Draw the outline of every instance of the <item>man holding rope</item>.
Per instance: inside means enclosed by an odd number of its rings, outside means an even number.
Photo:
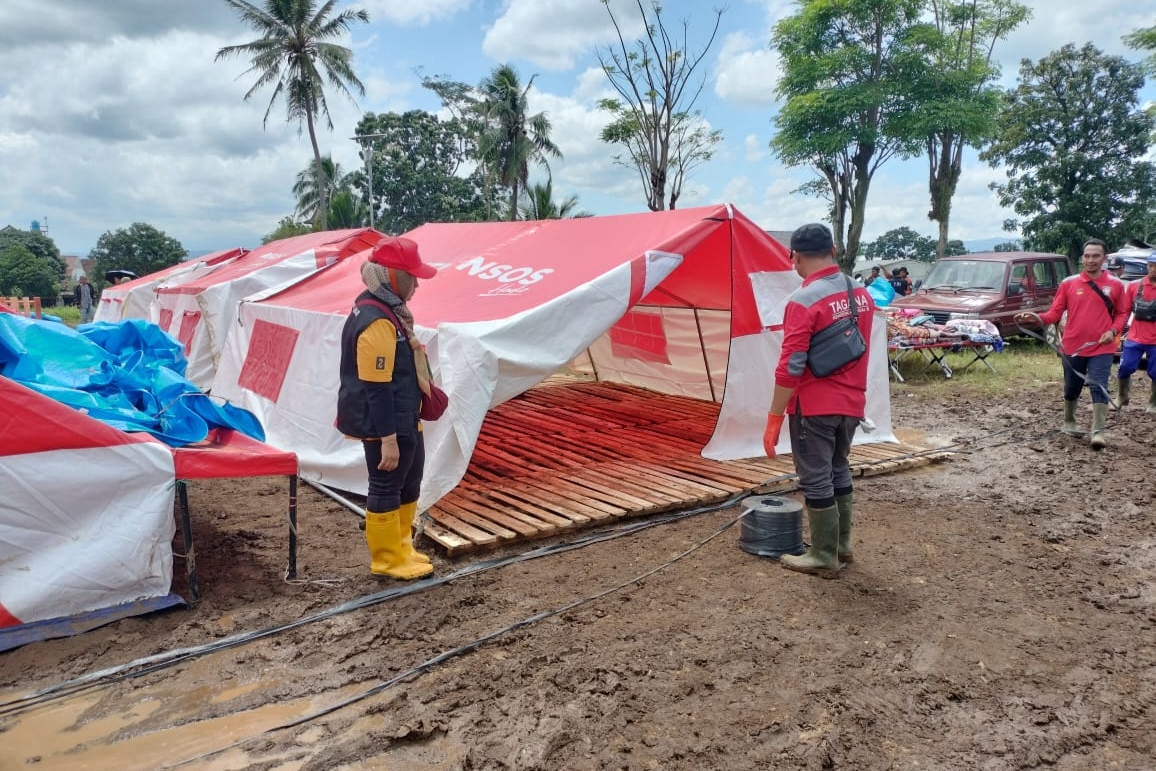
[[[1064,412],[1063,433],[1074,436],[1082,436],[1075,416],[1079,397],[1085,383],[1090,390],[1093,404],[1093,416],[1090,444],[1095,451],[1107,446],[1104,433],[1110,401],[1108,384],[1117,336],[1123,331],[1129,313],[1123,283],[1102,269],[1108,252],[1105,241],[1090,238],[1083,246],[1083,272],[1067,278],[1062,282],[1049,310],[1038,317],[1043,326],[1059,323],[1065,311],[1068,315],[1060,350],[1064,372]],[[1017,313],[1017,320],[1030,318],[1031,313]]]
[[[1150,394],[1146,412],[1156,414],[1156,253],[1147,256],[1147,276],[1128,285],[1126,291],[1125,308],[1134,315],[1123,347],[1118,372],[1120,407],[1129,404],[1131,377],[1138,369],[1142,356],[1147,355],[1147,371],[1150,381]]]

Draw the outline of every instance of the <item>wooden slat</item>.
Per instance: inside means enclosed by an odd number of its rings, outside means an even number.
[[[711,402],[660,394],[621,384],[577,380],[570,382],[548,382],[488,412],[469,469],[458,487],[434,506],[424,533],[451,556],[587,527],[619,517],[629,517],[723,501],[743,492],[770,494],[798,488],[791,457],[757,458],[723,462],[701,457],[701,450],[713,433],[720,405]],[[854,476],[872,476],[924,465],[951,456],[947,452],[912,458],[905,456],[920,449],[898,443],[853,446],[850,459]]]

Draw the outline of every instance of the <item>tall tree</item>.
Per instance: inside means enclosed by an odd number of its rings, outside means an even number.
[[[244,96],[245,101],[267,85],[273,84],[273,93],[264,117],[265,126],[277,99],[284,98],[288,122],[305,122],[313,151],[316,174],[322,174],[322,159],[316,133],[315,121],[323,116],[329,129],[333,128],[325,93],[325,84],[353,100],[349,87],[354,87],[360,96],[366,91],[352,68],[353,51],[332,41],[347,35],[354,21],[369,22],[367,11],[351,8],[332,16],[336,0],[327,0],[318,8],[317,0],[265,0],[263,10],[244,0],[225,0],[261,37],[248,43],[223,47],[217,52],[215,60],[248,56],[252,65],[245,73],[255,73],[258,79]],[[320,204],[322,230],[327,229],[328,194],[324,181],[319,178],[316,186],[324,197]]]
[[[534,77],[522,88],[516,69],[507,64],[498,65],[479,85],[480,106],[484,127],[478,141],[478,152],[483,164],[492,170],[498,183],[510,190],[508,219],[517,220],[519,192],[528,186],[529,164],[534,163],[548,167],[548,158],[562,158],[562,153],[549,137],[551,125],[545,113],[529,114],[527,96]]]
[[[994,46],[1030,17],[1030,9],[1015,0],[929,0],[937,35],[930,42],[928,50],[932,68],[923,72],[929,77],[916,83],[921,86],[914,95],[921,108],[912,113],[916,123],[914,130],[923,137],[929,166],[930,219],[938,223],[937,257],[947,254],[952,201],[962,172],[963,147],[979,147],[991,138],[995,130],[1000,90],[996,84],[1000,69],[992,61]]]
[[[376,227],[383,232],[396,234],[405,232],[427,222],[456,222],[485,220],[490,209],[481,169],[471,151],[473,146],[468,129],[459,118],[442,119],[430,113],[415,110],[404,113],[367,113],[357,125],[356,135],[363,138],[363,154],[368,154],[368,166],[373,191],[371,199]],[[364,170],[351,174],[353,189],[360,191],[368,188]]]
[[[1156,118],[1140,109],[1138,93],[1145,80],[1140,67],[1116,56],[1106,55],[1090,44],[1080,48],[1068,44],[1035,63],[1025,59],[1021,63],[1018,86],[1003,97],[996,137],[980,156],[993,166],[1006,165],[1007,183],[992,185],[1002,205],[1011,208],[1022,220],[1009,219],[1004,230],[1022,229],[1024,240],[1037,250],[1064,253],[1076,260],[1086,239],[1095,236],[1119,244],[1142,228],[1152,201],[1156,199],[1156,167],[1145,159]]]
[[[901,259],[931,261],[936,257],[936,245],[934,240],[916,232],[908,227],[902,227],[885,232],[872,242],[863,245],[862,256],[869,259]]]
[[[711,159],[723,133],[713,129],[694,107],[705,83],[705,75],[695,75],[715,39],[724,9],[714,9],[715,21],[706,43],[696,53],[689,50],[689,20],[682,22],[681,35],[673,34],[664,24],[660,0],[635,1],[646,31],[641,38],[628,43],[608,0],[602,0],[616,31],[618,44],[596,50],[603,71],[620,97],[600,100],[599,107],[610,115],[611,120],[600,135],[604,142],[622,146],[626,155],[614,158],[621,165],[635,168],[641,178],[649,210],[675,209],[687,176],[694,168]]]
[[[47,304],[54,305],[57,297],[57,283],[60,277],[53,263],[33,253],[24,246],[15,243],[0,247],[0,296],[15,296],[38,297],[51,301]]]
[[[786,100],[776,119],[777,132],[770,146],[787,166],[811,165],[826,183],[830,193],[831,219],[840,264],[848,271],[853,267],[865,221],[866,204],[873,175],[883,163],[895,156],[910,156],[920,149],[912,134],[913,114],[920,106],[908,96],[912,83],[923,78],[928,27],[920,22],[921,0],[800,0],[800,12],[777,23],[771,42],[780,55],[784,69],[777,91]]]
[[[188,252],[178,241],[152,226],[144,223],[134,223],[130,227],[106,232],[100,236],[95,247],[89,254],[89,258],[94,260],[93,279],[98,286],[102,284],[104,273],[110,270],[119,269],[129,270],[140,276],[174,265],[187,258]]]
[[[50,263],[58,279],[63,277],[66,268],[66,264],[56,244],[50,237],[39,231],[21,230],[9,225],[0,229],[0,249],[4,249],[10,246],[21,246],[34,255]]]
[[[317,161],[311,159],[307,168],[298,173],[292,191],[297,200],[296,216],[313,224],[315,228],[321,229],[323,202],[328,200],[343,187],[348,187],[349,182],[343,175],[341,167],[333,161],[331,156],[327,155],[320,158],[321,170],[316,169]]]
[[[1156,25],[1150,27],[1140,28],[1124,36],[1124,41],[1133,49],[1150,52],[1142,63],[1149,75],[1156,76]]]
[[[521,218],[528,220],[534,220],[580,218],[593,216],[591,213],[578,209],[578,195],[572,195],[559,202],[554,200],[553,193],[552,180],[548,179],[545,183],[534,183],[525,192],[520,210]]]

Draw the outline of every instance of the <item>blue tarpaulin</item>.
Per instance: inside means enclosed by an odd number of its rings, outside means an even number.
[[[215,400],[185,379],[186,361],[181,344],[155,325],[139,319],[85,324],[75,330],[61,323],[0,312],[0,374],[125,432],[146,432],[172,447],[179,447],[205,440],[212,427],[232,428],[262,442],[266,434],[257,418],[249,411]]]

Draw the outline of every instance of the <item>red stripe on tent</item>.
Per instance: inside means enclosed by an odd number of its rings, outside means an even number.
[[[295,329],[257,319],[254,325],[249,345],[238,381],[238,385],[274,402],[278,400],[288,366],[292,358],[299,332]]]
[[[642,298],[645,289],[647,264],[645,260],[633,260],[631,263],[631,280],[628,307],[632,307],[638,303]]]
[[[0,456],[11,456],[29,453],[66,449],[82,449],[154,441],[149,435],[124,433],[9,379],[0,376],[0,403],[5,407],[0,413]]]
[[[173,310],[165,308],[167,309],[161,309],[159,316],[159,326],[167,333],[171,333]]]
[[[20,625],[22,622],[14,616],[0,603],[0,628],[12,627]]]
[[[187,356],[190,351],[193,339],[202,314],[198,311],[185,311],[182,317],[178,334],[178,341],[184,345],[184,351]]]
[[[662,314],[634,311],[628,311],[609,331],[612,354],[620,358],[631,358],[666,364],[670,363],[667,351],[668,340],[665,333]]]
[[[227,478],[280,475],[295,476],[298,472],[298,459],[295,453],[281,450],[230,429],[212,428],[205,441],[172,449],[176,478],[181,479],[208,478]]]

